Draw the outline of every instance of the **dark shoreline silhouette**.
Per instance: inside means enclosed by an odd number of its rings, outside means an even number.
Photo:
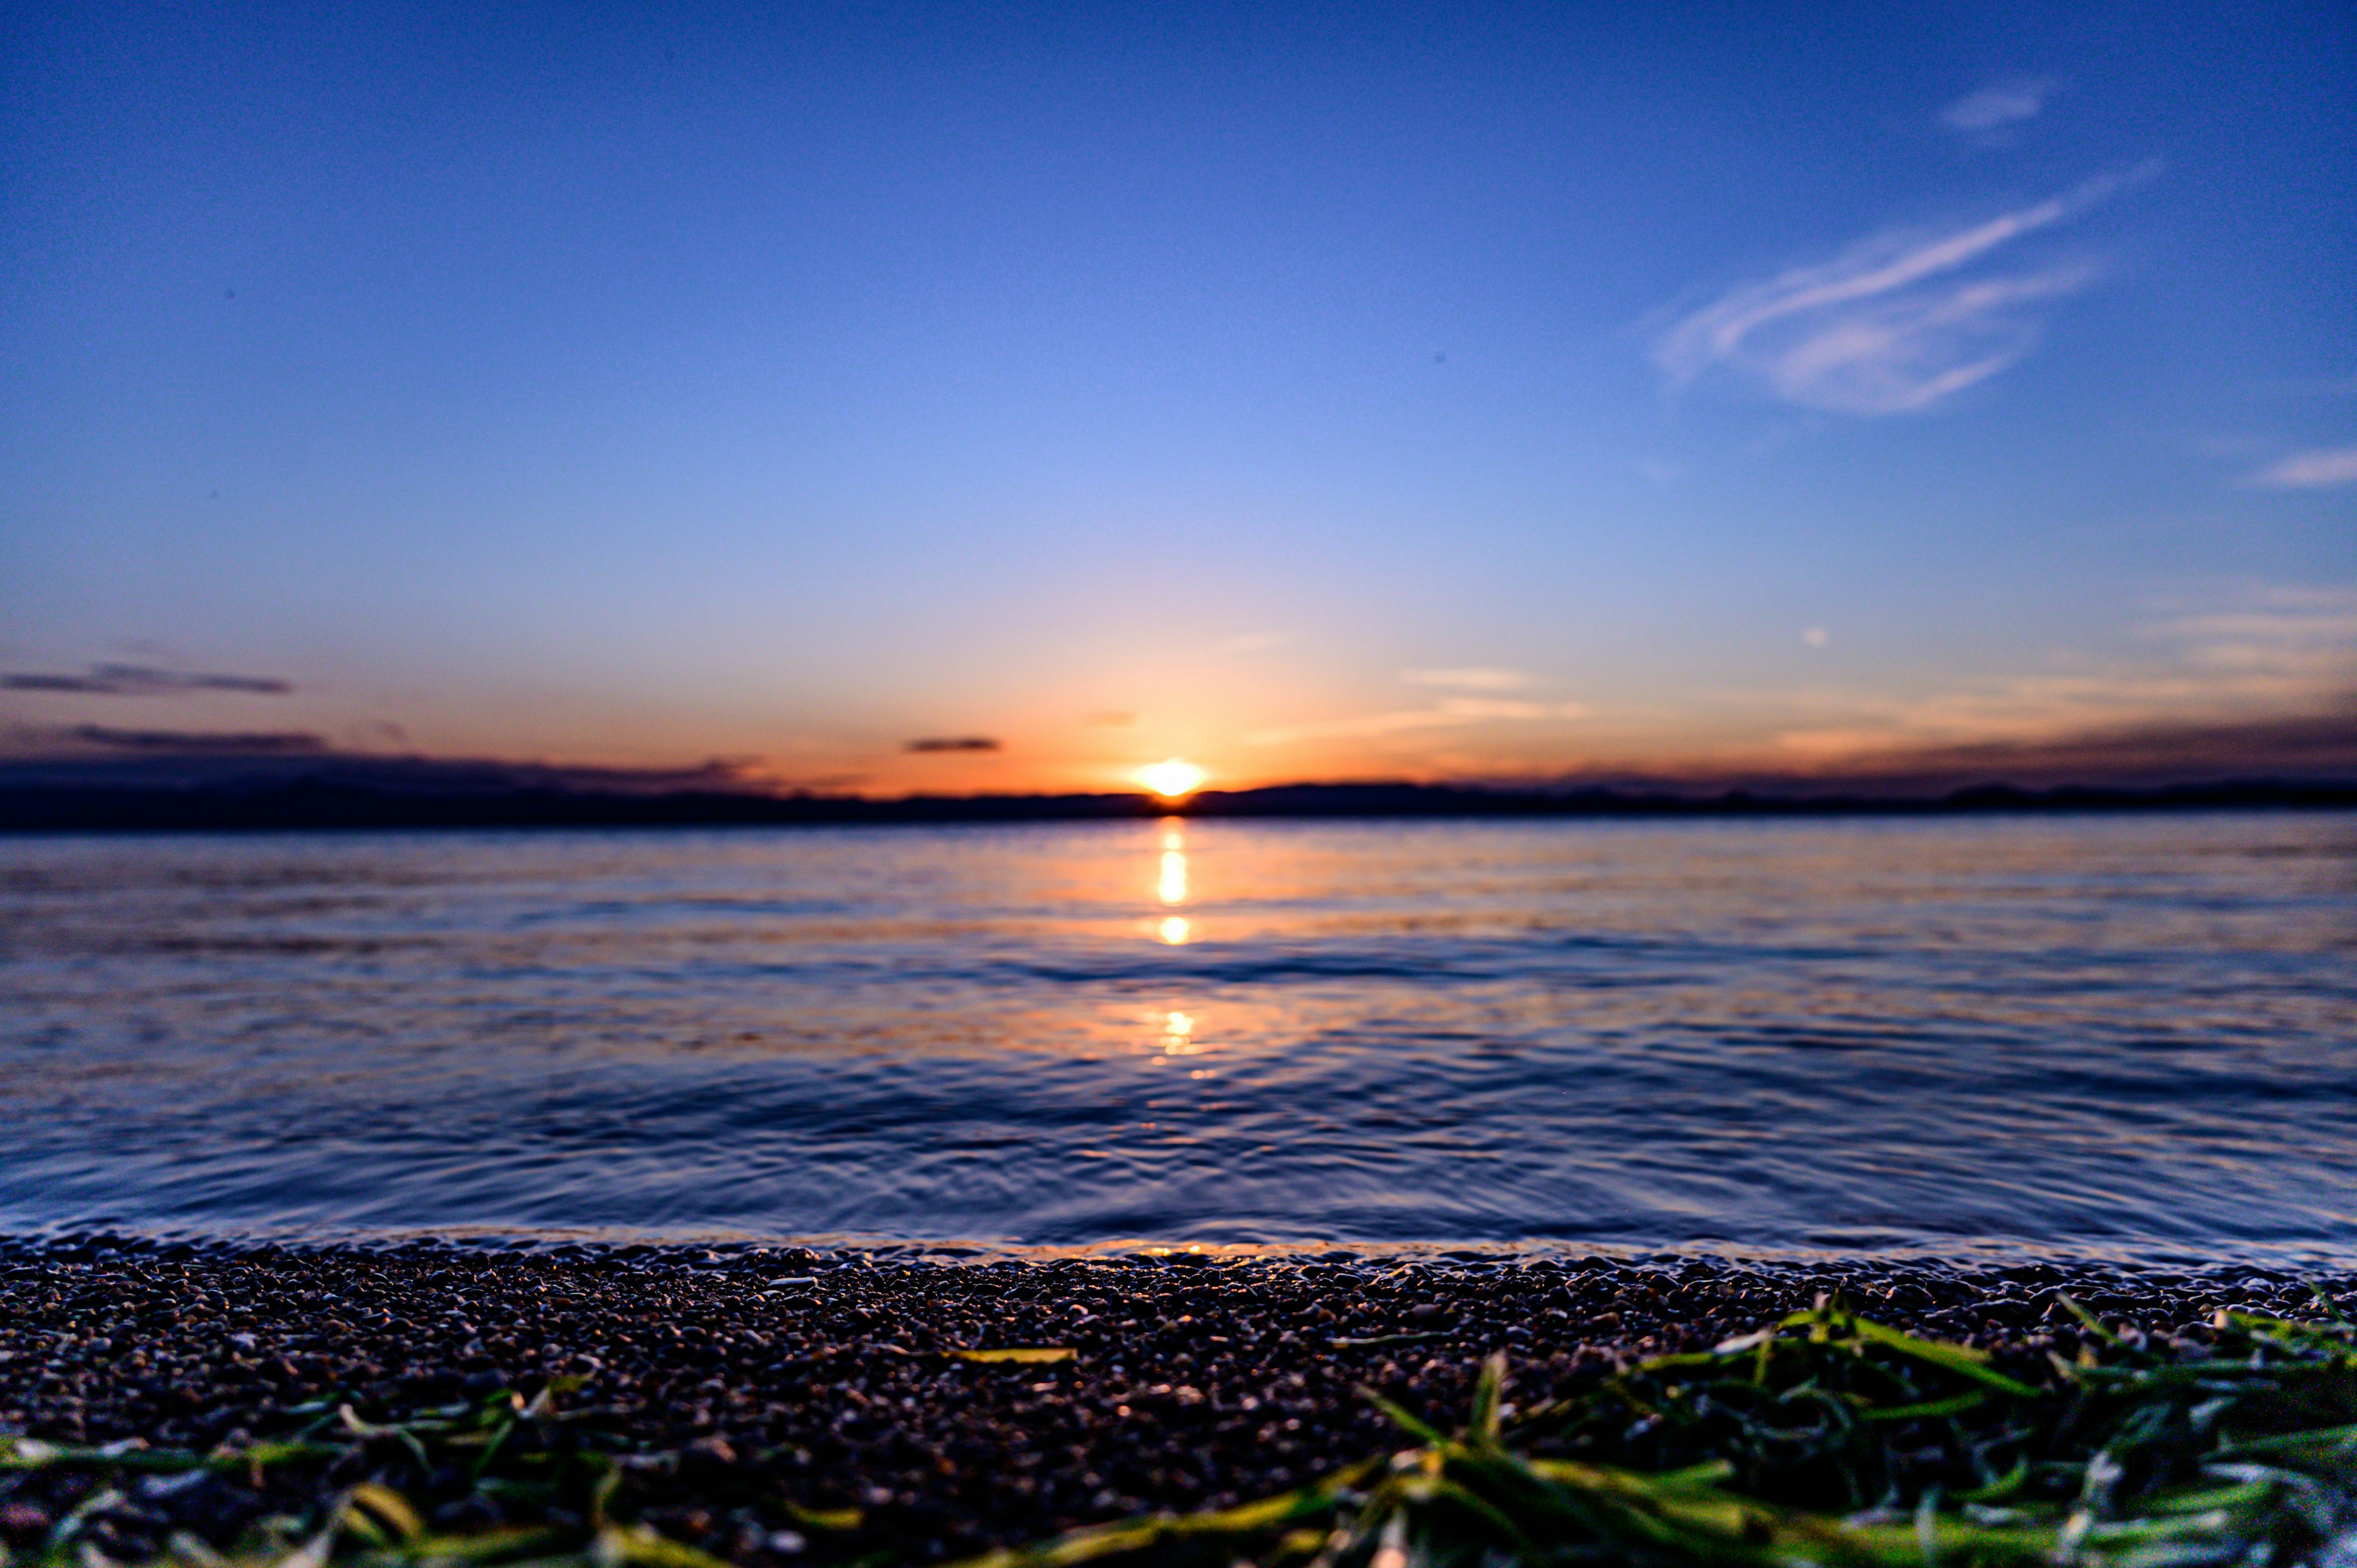
[[[482,828],[694,827],[1034,822],[1153,818],[1516,817],[1629,819],[1876,816],[2249,809],[2346,810],[2357,806],[2357,779],[2233,779],[2147,785],[1977,783],[1962,787],[1811,788],[1800,783],[1679,788],[1632,785],[1521,789],[1389,782],[1302,783],[1234,791],[1206,790],[1175,804],[1141,793],[926,795],[876,799],[837,793],[759,791],[710,774],[630,775],[413,759],[339,759],[299,770],[278,766],[239,770],[210,759],[179,769],[28,763],[0,766],[0,832],[258,831]]]

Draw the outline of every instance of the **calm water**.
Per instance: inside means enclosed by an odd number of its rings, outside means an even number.
[[[216,1236],[486,1231],[1004,1240],[1561,1241],[1772,1249],[2041,1249],[2170,1258],[2357,1258],[2357,819],[2253,815],[1839,823],[1135,823],[827,831],[0,840],[0,1230],[116,1226]]]

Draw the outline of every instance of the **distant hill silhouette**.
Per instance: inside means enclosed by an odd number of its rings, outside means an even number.
[[[763,791],[723,771],[638,772],[409,758],[205,756],[0,764],[0,832],[348,829],[654,827],[1041,821],[1139,818],[1534,817],[1639,818],[1878,815],[2255,808],[2347,809],[2357,805],[2357,779],[2224,779],[2141,787],[2079,785],[2026,788],[1994,782],[1937,791],[1810,787],[1804,782],[1751,787],[1584,786],[1538,789],[1383,782],[1302,783],[1244,790],[1206,790],[1176,806],[1135,793],[930,795],[873,800],[846,794]]]

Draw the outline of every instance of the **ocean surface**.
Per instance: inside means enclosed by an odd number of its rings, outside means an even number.
[[[1494,1245],[2327,1262],[2357,1261],[2357,816],[2259,813],[1824,822],[1195,822],[739,831],[0,839],[0,1232],[125,1231],[214,1239],[744,1238],[1071,1247],[1125,1242]]]

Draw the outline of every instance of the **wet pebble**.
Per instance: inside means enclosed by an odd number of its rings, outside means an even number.
[[[1885,1322],[1988,1347],[2031,1376],[2078,1342],[2057,1288],[2136,1331],[2200,1333],[2219,1306],[2292,1310],[2309,1299],[2298,1281],[2244,1271],[2149,1276],[2102,1269],[1964,1269],[1921,1262],[1792,1265],[1593,1257],[1399,1261],[1354,1253],[1176,1261],[1151,1257],[953,1262],[785,1249],[336,1250],[148,1248],[118,1241],[0,1246],[0,1431],[67,1443],[144,1442],[202,1452],[290,1429],[290,1408],[331,1397],[379,1416],[574,1376],[608,1429],[678,1460],[647,1475],[657,1526],[737,1561],[781,1563],[804,1554],[807,1531],[774,1530],[719,1498],[760,1493],[807,1509],[866,1509],[912,1556],[970,1552],[1140,1509],[1230,1505],[1282,1489],[1398,1443],[1387,1421],[1355,1393],[1364,1384],[1444,1424],[1460,1416],[1482,1358],[1504,1349],[1519,1396],[1571,1391],[1634,1357],[1705,1348],[1836,1291]],[[125,1538],[185,1530],[222,1545],[276,1499],[231,1477],[145,1490],[118,1524]],[[0,1536],[23,1546],[75,1502],[63,1477],[0,1495]],[[1061,1362],[964,1361],[955,1351],[1069,1347]],[[478,1498],[438,1527],[490,1528],[499,1509]]]

